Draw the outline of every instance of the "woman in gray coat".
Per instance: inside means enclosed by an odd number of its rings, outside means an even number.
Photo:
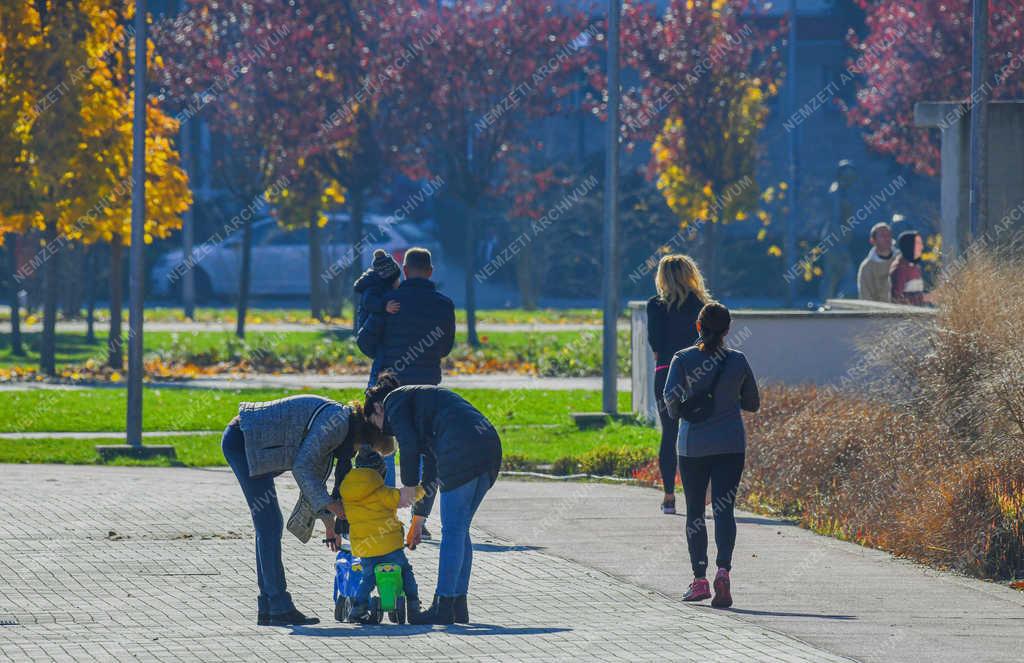
[[[698,601],[711,598],[711,588],[706,577],[708,562],[708,536],[704,517],[706,489],[710,480],[715,529],[717,575],[714,582],[715,594],[711,604],[716,607],[728,607],[732,604],[730,575],[732,556],[736,538],[734,506],[745,460],[746,437],[741,410],[756,412],[760,406],[758,387],[751,368],[743,353],[727,348],[724,343],[732,319],[728,309],[720,303],[710,302],[701,309],[696,323],[700,336],[696,345],[676,352],[671,362],[665,387],[664,400],[670,416],[678,418],[687,410],[688,402],[703,403],[706,418],[697,422],[681,420],[678,434],[677,447],[686,503],[686,536],[694,577],[683,601]]]
[[[301,494],[288,523],[288,529],[303,542],[307,542],[312,534],[316,518],[320,518],[325,525],[329,547],[336,552],[340,543],[334,531],[335,517],[344,518],[343,506],[336,493],[332,496],[324,484],[337,457],[336,486],[351,467],[356,442],[378,447],[386,438],[363,418],[361,403],[355,402],[345,405],[317,395],[300,395],[267,402],[241,402],[236,416],[224,432],[222,450],[238,481],[249,506],[255,530],[257,579],[260,592],[258,602],[258,624],[279,626],[316,624],[318,619],[306,616],[296,609],[287,588],[282,560],[282,538],[284,526],[273,478],[287,471],[292,472]]]

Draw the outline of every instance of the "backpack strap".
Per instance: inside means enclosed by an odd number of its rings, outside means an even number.
[[[722,352],[722,357],[718,364],[715,375],[709,388],[709,393],[714,394],[718,383],[721,376],[724,371],[724,367],[728,357],[728,352],[723,345]]]

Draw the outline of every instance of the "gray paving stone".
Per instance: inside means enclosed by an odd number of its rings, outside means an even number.
[[[284,548],[290,588],[300,608],[317,614],[325,621],[316,627],[287,629],[255,626],[255,588],[252,529],[236,483],[227,471],[71,466],[0,466],[0,615],[15,615],[21,625],[0,628],[0,653],[10,660],[210,660],[225,661],[364,660],[431,660],[762,661],[823,662],[845,660],[780,633],[715,612],[695,610],[586,566],[479,534],[475,542],[486,545],[475,554],[471,605],[474,624],[448,627],[337,624],[331,620],[332,555],[320,547],[287,539]],[[426,597],[435,580],[437,544],[429,543],[410,555]],[[282,503],[289,506],[296,493],[289,477],[278,480]]]

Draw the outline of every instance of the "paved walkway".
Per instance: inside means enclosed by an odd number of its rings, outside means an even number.
[[[1024,593],[1000,585],[941,572],[897,559],[885,553],[817,535],[784,521],[741,513],[732,577],[736,606],[729,612],[746,622],[778,630],[838,654],[873,663],[937,661],[971,663],[1024,661]],[[500,480],[474,523],[488,532],[607,573],[629,583],[678,600],[691,578],[683,533],[683,517],[659,514],[660,492],[641,488],[590,483],[519,482]],[[700,614],[722,614],[706,606],[690,609]]]
[[[0,474],[0,623],[19,623],[0,627],[0,659],[32,660],[356,660],[467,661],[471,660],[734,661],[827,662],[845,660],[774,630],[721,612],[695,608],[583,564],[519,545],[524,539],[476,536],[471,625],[447,627],[337,624],[331,620],[332,556],[318,545],[302,545],[288,536],[284,548],[291,589],[299,606],[326,620],[318,626],[296,629],[256,627],[252,529],[237,486],[225,470],[40,466],[2,466]],[[426,544],[410,555],[424,589],[435,581],[436,547]],[[497,514],[508,507],[508,488],[501,488],[481,511]],[[278,481],[282,503],[289,507],[297,492],[288,477]]]
[[[313,389],[337,389],[366,388],[368,374],[346,374],[334,375],[312,374],[284,374],[278,375],[249,373],[170,381],[151,380],[146,382],[146,386],[154,388],[199,388],[229,390],[248,388]],[[492,373],[472,375],[445,375],[443,386],[465,389],[469,388],[515,390],[521,389],[538,390],[585,390],[598,391],[602,389],[600,377],[538,377],[519,374]],[[102,387],[123,389],[125,384],[80,385],[40,382],[13,382],[0,385],[0,391],[11,390],[52,389],[60,390]],[[628,392],[631,388],[630,377],[618,378],[617,384],[618,392]]]

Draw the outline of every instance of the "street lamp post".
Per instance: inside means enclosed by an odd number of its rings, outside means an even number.
[[[990,91],[988,80],[988,48],[989,44],[988,31],[989,18],[988,11],[988,0],[973,0],[971,89],[970,142],[970,182],[969,205],[970,239],[972,240],[987,229],[987,178],[988,164],[987,160],[988,146],[987,134],[988,118],[988,107],[987,103]]]
[[[603,238],[603,347],[602,370],[602,406],[605,413],[613,415],[617,414],[617,324],[619,304],[618,297],[618,225],[619,111],[620,96],[619,53],[621,0],[609,0],[608,31],[608,99],[606,133],[605,183]]]
[[[128,444],[138,448],[142,446],[142,351],[143,337],[144,247],[146,158],[145,149],[146,121],[146,65],[147,61],[146,0],[137,0],[135,10],[135,53],[133,143],[132,173],[133,179],[131,210],[130,285],[129,335],[126,433]]]
[[[789,210],[784,231],[783,251],[788,270],[792,268],[796,260],[796,227],[798,216],[799,172],[799,126],[793,126],[788,135],[789,185]],[[797,0],[790,0],[789,5],[788,34],[788,55],[786,89],[787,116],[792,118],[795,113],[798,101],[797,78]],[[786,301],[787,306],[792,307],[796,299],[796,279],[789,279],[787,284]]]

